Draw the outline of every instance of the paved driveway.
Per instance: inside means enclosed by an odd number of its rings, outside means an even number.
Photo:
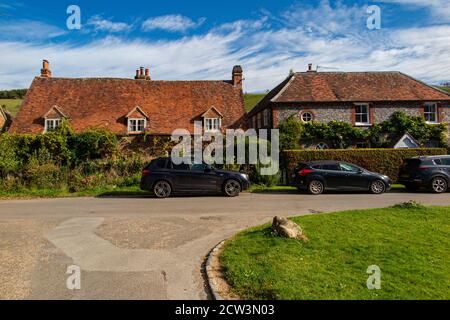
[[[450,197],[448,195],[393,193],[378,196],[363,194],[332,194],[317,196],[293,194],[244,194],[238,198],[231,199],[220,197],[190,197],[161,200],[150,198],[76,198],[63,199],[0,201],[0,298],[19,299],[208,299],[208,294],[202,277],[201,268],[205,256],[214,245],[242,229],[270,221],[274,215],[299,215],[348,209],[384,207],[408,200],[413,200],[432,205],[450,205]],[[67,268],[73,264],[81,268],[81,290],[70,291],[66,288]]]

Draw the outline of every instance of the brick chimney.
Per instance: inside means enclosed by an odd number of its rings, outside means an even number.
[[[233,67],[232,74],[232,82],[234,86],[234,87],[238,88],[242,90],[243,88],[243,70],[241,66],[239,65],[237,65]]]
[[[136,74],[135,79],[138,80],[151,80],[150,74],[150,70],[148,68],[144,70],[144,67],[140,67],[140,68],[136,70]]]
[[[308,64],[308,68],[307,72],[317,72],[317,71],[313,69],[313,64],[311,63]]]
[[[52,77],[52,73],[50,69],[49,68],[49,61],[47,60],[43,60],[43,68],[41,70],[41,77],[45,78],[49,78]]]

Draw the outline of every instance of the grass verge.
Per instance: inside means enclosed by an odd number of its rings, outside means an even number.
[[[270,226],[266,225],[243,232],[227,243],[221,261],[226,271],[226,278],[238,295],[246,299],[450,299],[450,216],[450,207],[419,207],[417,208],[392,208],[352,211],[297,217],[292,219],[303,228],[310,240],[307,244],[299,241],[275,237],[270,234]],[[378,265],[381,269],[381,290],[368,290],[366,283],[369,276],[366,272],[370,265]]]
[[[76,197],[115,197],[138,196],[146,196],[150,195],[150,193],[140,190],[139,186],[121,187],[117,187],[112,186],[108,187],[104,187],[76,192],[70,192],[65,189],[30,189],[13,192],[7,191],[9,192],[0,191],[0,199],[19,199],[42,198],[53,198]]]

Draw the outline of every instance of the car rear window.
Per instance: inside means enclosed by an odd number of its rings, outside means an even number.
[[[442,158],[440,159],[439,159],[441,163],[440,163],[441,165],[450,166],[450,158]]]
[[[434,164],[438,165],[442,165],[443,163],[441,159],[435,159],[433,160]]]
[[[166,167],[166,161],[167,163],[166,159],[157,159],[153,161],[152,162],[151,164],[152,168],[157,169],[165,169]]]

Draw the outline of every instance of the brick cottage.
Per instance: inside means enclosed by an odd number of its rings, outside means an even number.
[[[450,95],[400,72],[316,72],[310,63],[307,72],[293,73],[272,90],[266,96],[247,116],[247,125],[252,128],[277,128],[280,123],[292,116],[296,117],[304,122],[316,121],[325,123],[333,120],[347,122],[358,127],[368,127],[388,119],[396,111],[403,111],[410,115],[425,117],[426,121],[431,124],[450,122]],[[304,147],[321,149],[328,148],[327,141],[315,141]],[[354,142],[356,147],[368,147],[365,141]]]
[[[77,132],[92,127],[104,127],[119,135],[126,136],[141,135],[145,133],[152,135],[170,135],[176,129],[187,129],[193,132],[195,121],[202,121],[205,131],[223,131],[229,128],[239,128],[244,124],[245,114],[242,86],[243,72],[240,66],[233,67],[231,80],[203,81],[156,81],[151,79],[149,69],[139,68],[134,79],[102,78],[54,78],[50,70],[48,61],[44,60],[40,76],[35,78],[11,127],[9,132],[27,134],[37,134],[51,131],[58,127],[63,119],[67,119]]]

